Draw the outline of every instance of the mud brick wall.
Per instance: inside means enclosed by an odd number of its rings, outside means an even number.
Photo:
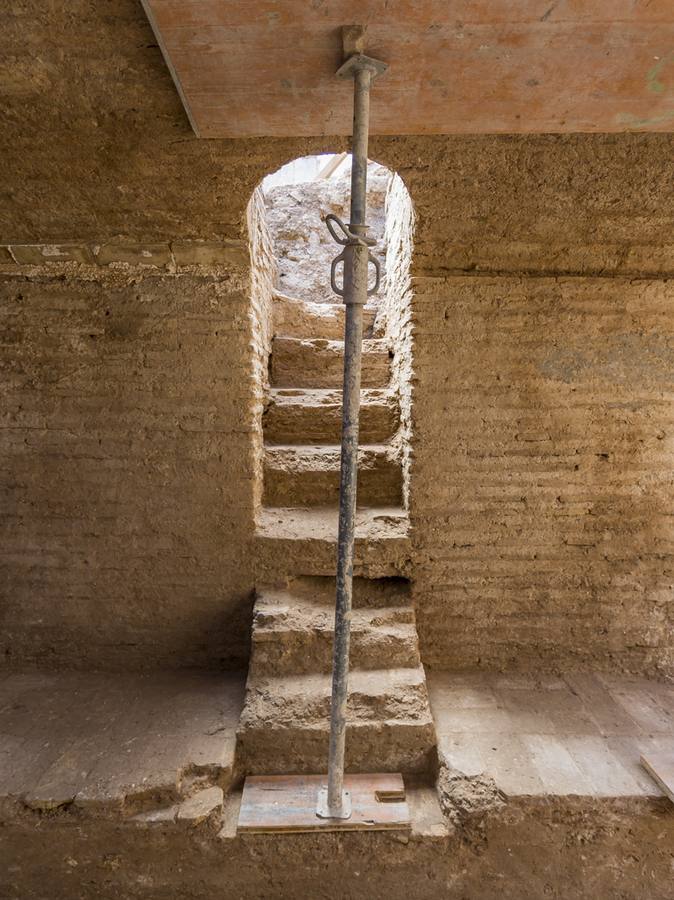
[[[414,462],[411,491],[416,551],[414,582],[425,660],[435,666],[530,668],[611,666],[632,671],[673,671],[674,655],[674,281],[615,278],[480,276],[415,280],[415,333]]]
[[[1,414],[0,543],[0,652],[8,663],[36,661],[109,667],[233,664],[246,658],[252,585],[249,547],[253,498],[249,296],[247,270],[232,270],[217,277],[144,274],[137,270],[102,275],[81,270],[65,275],[7,275],[1,280],[3,402]]]
[[[35,0],[21,0],[6,14],[0,36],[0,56],[12,60],[3,83],[0,136],[0,274],[3,280],[1,635],[6,660],[115,664],[234,664],[246,654],[259,429],[254,420],[266,338],[253,319],[265,303],[252,301],[245,248],[247,204],[261,177],[301,154],[345,150],[345,139],[196,141],[139,2],[72,0],[68,16]],[[674,134],[373,137],[370,156],[401,175],[414,203],[412,417],[409,500],[415,548],[411,562],[424,657],[432,666],[601,667],[672,671],[671,442],[671,278],[674,273]]]
[[[253,518],[261,507],[263,491],[264,445],[262,421],[269,384],[269,363],[273,333],[272,302],[278,275],[278,263],[274,253],[273,238],[267,220],[262,189],[257,187],[247,207],[247,229],[249,238],[250,276],[248,287],[250,300],[248,309],[250,332],[249,352],[241,362],[243,367],[241,373],[247,380],[251,390],[251,395],[248,401],[251,446],[250,450],[253,468],[252,490],[253,494]],[[245,529],[250,530],[250,523],[246,521]]]

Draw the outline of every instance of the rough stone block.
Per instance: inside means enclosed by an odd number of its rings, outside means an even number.
[[[224,797],[222,789],[216,785],[199,791],[183,802],[179,807],[176,814],[176,821],[194,826],[198,825],[222,808]]]
[[[172,259],[169,245],[164,243],[135,244],[118,242],[107,242],[100,247],[96,255],[96,262],[100,265],[107,265],[115,263],[124,263],[130,265],[136,265],[164,267],[171,263]]]
[[[176,265],[181,266],[191,266],[195,265],[207,267],[220,266],[247,267],[250,263],[250,259],[247,246],[243,241],[228,240],[220,242],[211,241],[172,242],[171,248]]]
[[[94,260],[92,252],[89,246],[85,244],[34,244],[32,245],[11,245],[11,252],[17,263],[28,265],[41,265],[51,262],[69,262],[92,263]]]

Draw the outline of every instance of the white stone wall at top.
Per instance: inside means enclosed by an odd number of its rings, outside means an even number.
[[[326,214],[334,213],[347,223],[349,218],[350,172],[331,179],[279,186],[265,192],[268,226],[272,236],[278,267],[277,288],[282,294],[307,301],[324,303],[339,302],[339,298],[330,290],[330,268],[332,261],[342,249],[331,237],[324,222]],[[368,170],[368,222],[371,234],[377,241],[375,252],[383,263],[385,258],[385,196],[392,173],[376,163],[370,163]],[[341,265],[338,272],[338,283],[341,283]]]

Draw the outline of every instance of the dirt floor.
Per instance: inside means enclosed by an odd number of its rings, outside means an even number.
[[[75,898],[152,898],[158,900],[230,898],[366,898],[392,900],[456,898],[462,900],[597,900],[601,898],[671,900],[671,876],[674,818],[661,800],[638,804],[603,801],[519,801],[450,835],[414,834],[408,838],[383,833],[231,837],[219,837],[206,827],[181,829],[163,824],[138,827],[106,821],[26,821],[4,829],[0,853],[3,873],[2,896],[10,900],[71,900]]]
[[[303,835],[236,835],[241,773],[235,771],[234,739],[243,697],[242,678],[193,675],[148,676],[134,680],[123,676],[43,675],[33,672],[1,679],[0,730],[2,793],[0,804],[0,896],[5,900],[65,900],[97,898],[209,899],[214,898],[331,898],[499,900],[671,899],[674,846],[674,807],[635,765],[639,746],[672,741],[674,712],[671,687],[656,681],[598,678],[560,680],[440,674],[428,680],[441,751],[449,764],[441,770],[439,795],[430,783],[407,780],[412,827],[410,832]],[[484,725],[460,747],[461,727],[484,715]],[[567,754],[566,783],[560,761]],[[489,755],[489,741],[499,752]]]

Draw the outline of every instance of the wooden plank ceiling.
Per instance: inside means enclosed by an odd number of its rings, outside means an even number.
[[[389,62],[390,70],[375,84],[371,130],[377,134],[674,131],[674,0],[458,0],[175,0],[142,0],[197,135],[208,138],[332,135],[351,133],[351,97],[348,87],[333,75],[341,61],[340,27],[357,22],[368,25],[368,53]]]

